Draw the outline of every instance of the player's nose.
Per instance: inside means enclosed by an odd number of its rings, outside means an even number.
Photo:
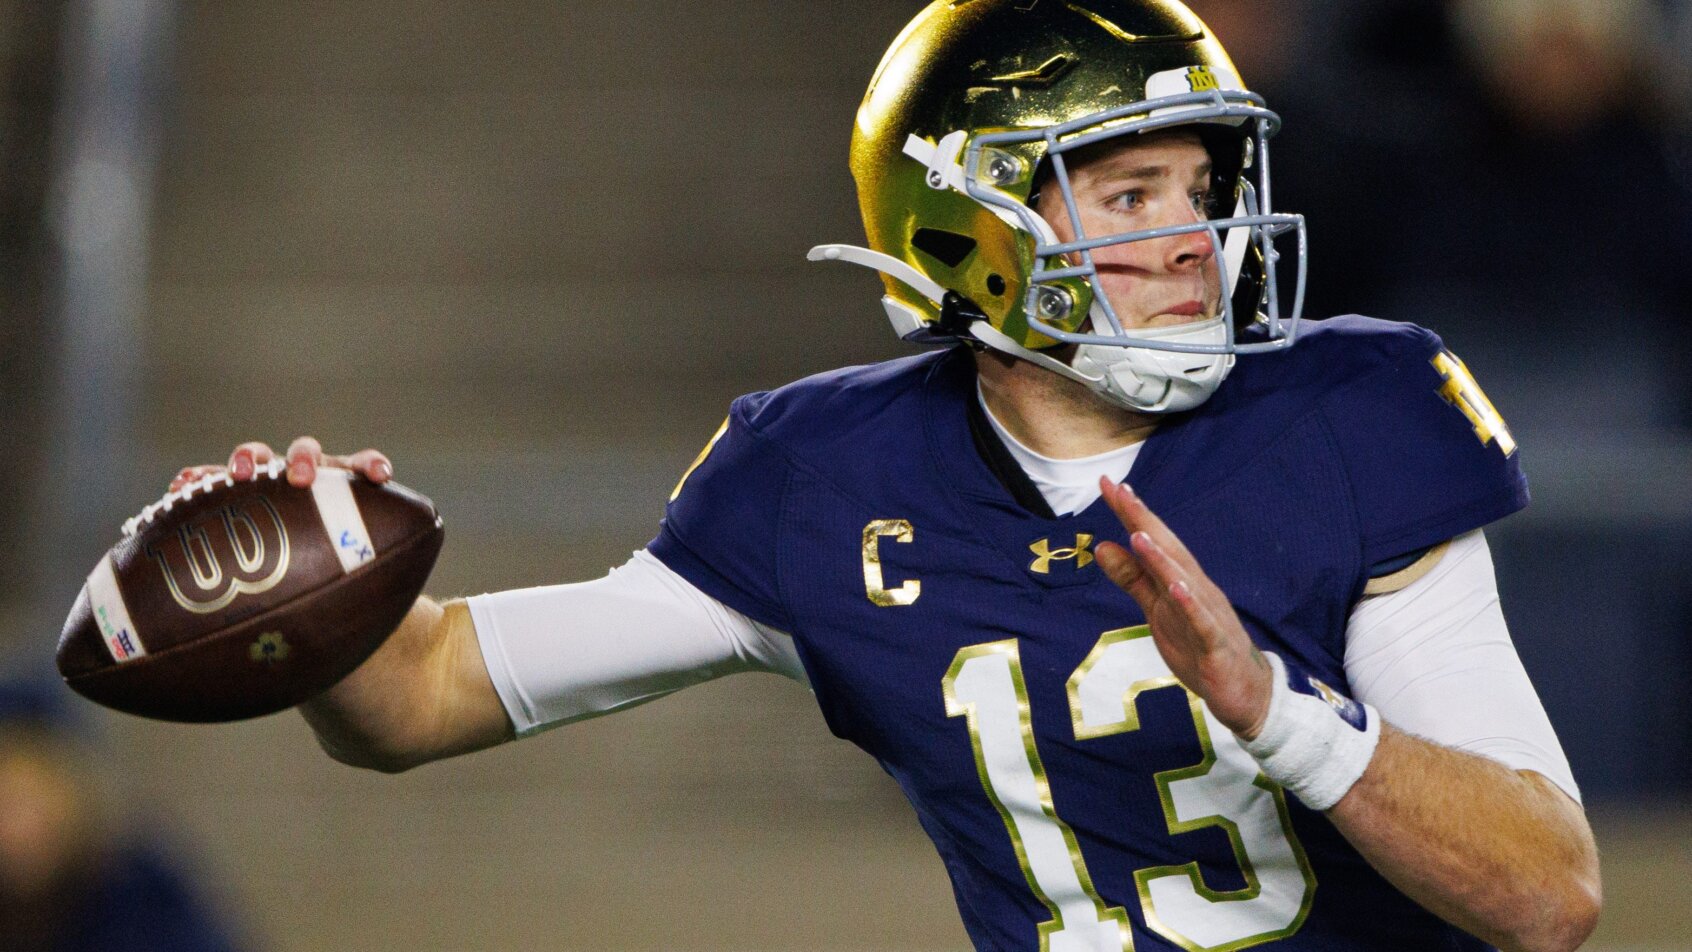
[[[1214,238],[1210,229],[1200,229],[1170,236],[1164,239],[1163,255],[1165,267],[1172,273],[1188,272],[1204,266],[1215,256],[1216,250]],[[1196,224],[1203,221],[1195,215],[1187,220],[1170,224]]]

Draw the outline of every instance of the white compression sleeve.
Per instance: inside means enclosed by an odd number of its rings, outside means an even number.
[[[650,701],[690,685],[740,671],[765,671],[784,674],[804,683],[806,679],[790,636],[757,623],[700,591],[644,549],[604,578],[582,583],[531,588],[477,596],[467,600],[488,672],[519,736]]]
[[[1397,592],[1366,597],[1353,608],[1348,625],[1344,667],[1356,698],[1377,708],[1384,720],[1399,729],[1452,748],[1492,758],[1512,768],[1538,771],[1579,802],[1580,795],[1562,748],[1514,648],[1502,612],[1488,546],[1480,530],[1454,538],[1447,552],[1428,573]]]

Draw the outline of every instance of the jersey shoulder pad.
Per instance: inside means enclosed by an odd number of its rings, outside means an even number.
[[[1433,332],[1414,325],[1350,316],[1317,323],[1320,330],[1293,350],[1315,345],[1303,356],[1331,382],[1321,395],[1320,406],[1333,435],[1355,499],[1365,564],[1373,565],[1426,548],[1517,511],[1528,503],[1528,492],[1515,441],[1503,419],[1465,366]]]
[[[740,399],[737,404],[747,425],[800,460],[832,469],[840,462],[834,458],[849,453],[852,447],[862,447],[864,440],[879,441],[918,411],[916,399],[925,380],[947,354],[930,353],[869,365],[848,367],[810,376],[770,392]]]
[[[756,620],[785,631],[793,628],[780,585],[780,556],[783,510],[790,482],[798,472],[832,472],[864,455],[851,450],[901,412],[900,401],[918,388],[935,356],[926,355],[869,366],[847,368],[806,378],[778,389],[736,398],[725,421],[683,475],[670,497],[659,532],[647,548],[667,565],[709,595]]]
[[[1291,352],[1300,356],[1313,365],[1328,368],[1329,378],[1344,380],[1397,364],[1431,347],[1441,347],[1436,333],[1412,323],[1391,321],[1352,314],[1308,322]]]

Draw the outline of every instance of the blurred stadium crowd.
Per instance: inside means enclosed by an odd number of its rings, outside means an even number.
[[[768,374],[891,355],[868,288],[773,265],[762,281],[798,290],[792,298],[749,302],[751,330],[726,326],[739,307],[703,309],[721,322],[707,333],[664,323],[722,287],[690,265],[723,253],[704,218],[772,219],[780,254],[798,260],[797,241],[846,239],[855,227],[844,157],[852,108],[879,52],[918,2],[868,1],[792,37],[699,39],[754,64],[727,74],[683,49],[696,30],[738,31],[767,14],[796,26],[789,1],[613,4],[603,13],[632,23],[587,80],[566,64],[526,72],[498,29],[455,33],[466,17],[484,26],[508,13],[547,38],[579,34],[597,7],[500,2],[448,16],[439,5],[382,0],[335,37],[330,4],[222,5],[203,0],[0,0],[0,478],[8,488],[0,513],[0,668],[28,698],[56,688],[49,661],[56,623],[120,517],[162,488],[171,468],[226,449],[230,427],[267,417],[219,418],[218,393],[238,372],[174,378],[160,341],[182,342],[178,316],[214,298],[185,295],[193,249],[248,241],[291,226],[243,207],[243,184],[262,196],[270,169],[217,166],[202,111],[275,108],[278,129],[301,127],[280,110],[331,108],[337,89],[219,99],[218,85],[255,41],[283,49],[336,48],[349,75],[389,22],[412,42],[471,70],[522,75],[511,135],[558,117],[522,106],[546,98],[537,75],[602,89],[715,82],[724,115],[752,113],[767,139],[801,151],[781,173],[735,183],[733,156],[687,154],[683,125],[651,133],[684,149],[649,179],[625,177],[572,132],[549,140],[576,170],[535,180],[549,188],[622,190],[610,228],[659,237],[643,248],[681,261],[639,299],[656,317],[616,313],[629,299],[576,294],[569,285],[606,282],[603,261],[567,263],[565,272],[537,279],[544,255],[507,274],[513,285],[562,287],[497,328],[535,336],[521,351],[563,347],[556,376],[472,359],[463,393],[524,389],[535,424],[502,423],[488,466],[535,464],[522,434],[559,431],[594,413],[611,420],[570,445],[603,456],[607,478],[566,487],[529,473],[527,487],[580,500],[561,524],[581,527],[579,508],[603,505],[630,517],[593,530],[627,550],[649,537],[659,496],[620,501],[592,490],[666,485],[734,393],[778,382]],[[1593,806],[1687,812],[1692,773],[1692,574],[1685,569],[1692,533],[1692,5],[1680,0],[1190,0],[1234,54],[1244,77],[1287,121],[1274,150],[1275,206],[1307,215],[1312,229],[1308,317],[1357,312],[1432,326],[1464,358],[1512,426],[1535,490],[1535,506],[1492,534],[1510,625]],[[31,868],[16,820],[113,793],[75,773],[76,752],[111,742],[68,696],[0,730],[0,948],[99,949],[49,937],[44,923],[78,921],[66,896],[97,873],[87,857],[118,857],[131,886],[191,897],[157,848],[115,845]],[[279,343],[216,313],[192,318],[227,347],[206,345],[206,359],[264,362],[276,353],[310,350],[309,364],[413,352],[434,325],[344,326],[324,338]],[[410,433],[484,433],[421,397],[415,421],[364,437],[360,415],[280,417],[281,423],[428,448]],[[657,373],[686,383],[654,395],[638,380],[569,369],[640,351],[642,325],[681,342],[659,350]],[[821,117],[758,113],[764,74],[815,92]],[[224,203],[242,228],[186,238],[175,198]],[[381,181],[422,207],[443,201],[424,158]],[[436,281],[403,252],[384,262],[379,250],[365,268],[392,285]],[[532,220],[583,205],[535,195],[526,220],[486,225],[524,236],[551,234]],[[465,147],[501,182],[519,158]],[[583,109],[570,128],[614,132],[619,117]],[[675,69],[668,77],[618,72],[619,58]],[[159,948],[227,948],[219,926],[204,918],[204,943]],[[437,498],[453,495],[452,468],[409,470],[436,476]],[[644,32],[672,15],[692,25],[655,40]],[[499,585],[493,573],[461,568],[454,584]],[[240,315],[278,314],[300,299],[283,296]],[[193,191],[206,168],[222,176],[223,193]],[[627,340],[595,341],[587,326],[627,328]],[[372,207],[339,206],[348,219],[387,220]],[[287,171],[303,178],[338,174],[333,163]],[[543,312],[552,301],[588,312],[566,320]],[[424,378],[434,366],[388,368],[392,378]],[[839,354],[830,349],[839,325],[856,321]],[[459,299],[436,293],[425,303],[448,312]],[[688,191],[710,191],[717,206],[696,207]],[[489,536],[522,515],[490,517]],[[500,137],[492,120],[463,134]],[[406,94],[441,92],[424,76]],[[288,260],[257,268],[288,279]],[[184,897],[183,921],[202,919]],[[284,441],[290,432],[239,433]]]

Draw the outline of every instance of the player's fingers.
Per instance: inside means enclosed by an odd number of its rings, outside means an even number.
[[[1176,559],[1145,532],[1137,532],[1131,538],[1132,552],[1145,565],[1147,573],[1156,579],[1158,587],[1165,592],[1186,620],[1190,628],[1208,642],[1213,642],[1219,630],[1210,607],[1204,596],[1203,580],[1192,576]]]
[[[297,487],[308,487],[315,477],[316,470],[322,463],[323,452],[319,441],[309,436],[301,436],[293,441],[287,453],[287,475],[289,483]]]
[[[1102,494],[1110,508],[1130,533],[1146,531],[1150,528],[1152,519],[1161,522],[1129,487],[1101,475],[1099,483]]]
[[[363,475],[373,483],[383,483],[392,477],[392,465],[386,455],[375,449],[366,449],[342,458],[346,467]]]
[[[1106,541],[1098,544],[1094,550],[1095,559],[1110,580],[1137,601],[1145,611],[1150,612],[1151,606],[1159,596],[1156,584],[1133,553],[1113,542]]]
[[[274,457],[274,451],[266,443],[253,441],[239,444],[232,453],[227,465],[234,479],[243,481],[253,479],[259,466],[267,465]]]
[[[373,450],[363,450],[353,454],[323,454],[320,463],[322,467],[342,469],[356,472],[368,478],[372,470],[376,468],[375,463],[370,454],[375,453],[380,454]]]
[[[1129,486],[1101,478],[1101,489],[1110,507],[1130,532],[1145,532],[1171,557],[1190,573],[1201,572],[1196,560],[1181,541]]]
[[[1108,578],[1120,587],[1126,589],[1137,581],[1142,571],[1138,563],[1127,550],[1114,542],[1102,541],[1094,549],[1095,560]]]
[[[1116,484],[1115,494],[1123,509],[1139,531],[1146,533],[1164,551],[1176,561],[1190,568],[1191,557],[1178,537],[1128,484]]]
[[[200,479],[209,474],[224,471],[225,467],[212,464],[206,464],[197,466],[185,467],[173,478],[169,486],[169,492],[175,492],[190,483]]]
[[[1177,583],[1188,583],[1188,574],[1184,566],[1177,562],[1167,550],[1160,545],[1146,531],[1137,531],[1130,538],[1131,552],[1139,561],[1147,574],[1161,590],[1167,591]]]
[[[1208,643],[1213,646],[1217,643],[1216,633],[1218,629],[1209,606],[1192,588],[1187,581],[1182,580],[1174,582],[1169,588],[1170,599],[1180,610],[1193,630],[1205,636]]]

